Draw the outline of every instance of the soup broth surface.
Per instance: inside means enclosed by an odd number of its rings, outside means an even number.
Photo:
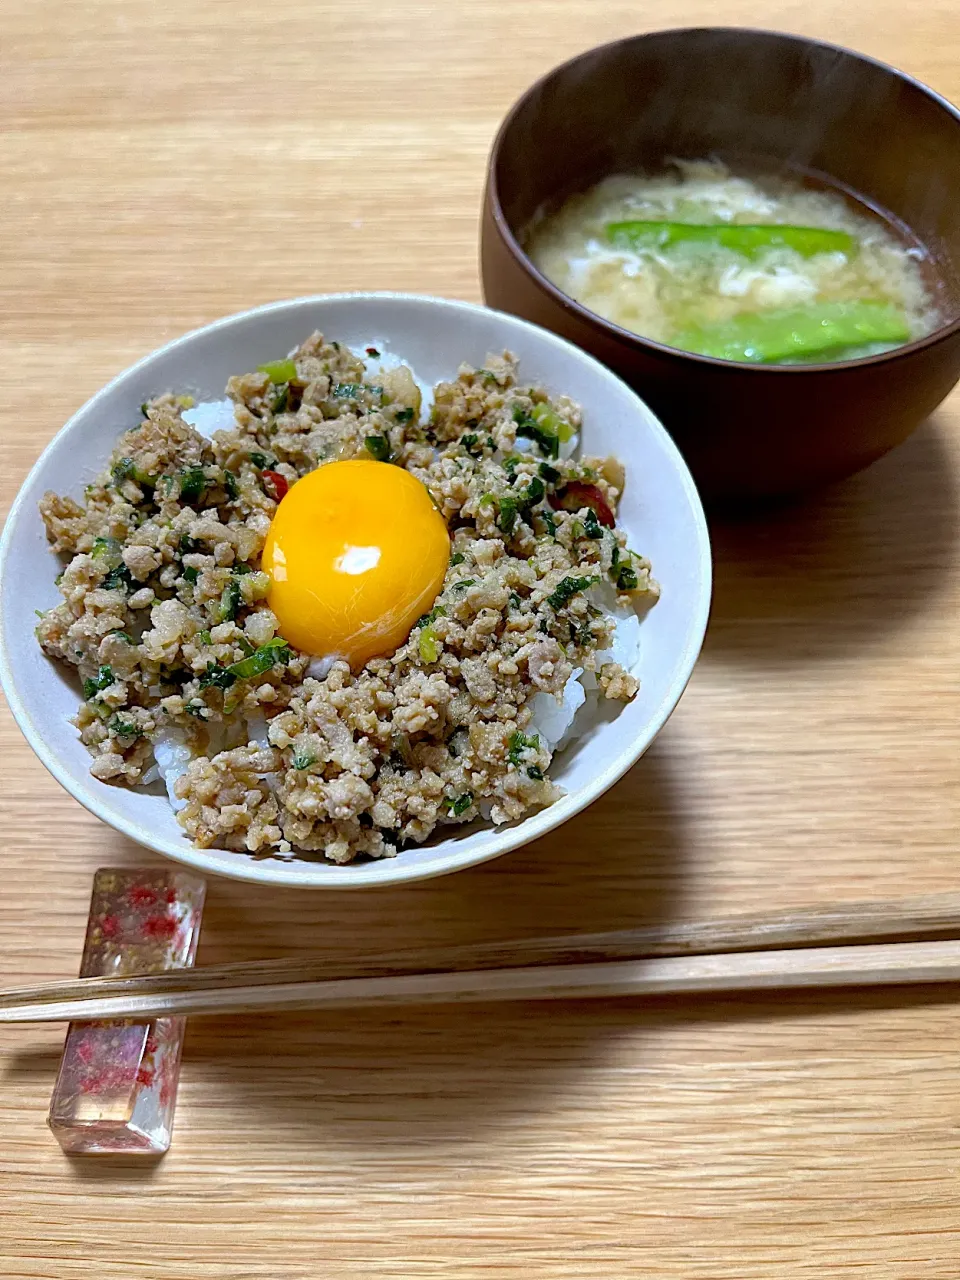
[[[604,318],[638,334],[669,345],[723,358],[772,363],[839,360],[880,353],[930,333],[940,322],[925,271],[924,250],[901,241],[882,220],[835,191],[807,186],[796,180],[759,181],[735,175],[719,162],[676,162],[658,176],[614,175],[568,200],[558,211],[536,220],[527,237],[526,249],[538,269],[563,292]]]

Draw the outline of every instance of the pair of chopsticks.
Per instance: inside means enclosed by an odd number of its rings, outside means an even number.
[[[818,907],[771,915],[751,915],[599,933],[401,951],[384,958],[281,960],[218,965],[133,977],[80,979],[0,991],[0,1023],[116,1019],[147,1020],[163,1016],[216,1015],[349,1007],[703,993],[733,991],[960,982],[960,895],[937,895],[911,899]]]

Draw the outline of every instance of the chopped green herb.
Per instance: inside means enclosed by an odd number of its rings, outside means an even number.
[[[200,675],[198,683],[200,688],[216,687],[225,690],[232,686],[236,681],[236,677],[230,669],[217,662],[209,662],[206,671]]]
[[[544,776],[541,769],[536,766],[529,766],[526,771],[528,776],[533,780],[542,781]]]
[[[437,617],[446,616],[446,611],[442,605],[435,606],[429,613],[420,616],[414,624],[415,628],[421,628],[429,626]]]
[[[104,578],[101,585],[104,589],[111,590],[121,589],[128,590],[133,586],[133,578],[125,565],[121,564],[109,572]]]
[[[534,441],[543,453],[548,457],[555,459],[559,457],[559,441],[557,436],[541,431],[531,414],[517,404],[513,411],[513,419],[517,425],[519,434]]]
[[[460,816],[468,810],[473,804],[474,798],[472,792],[466,792],[455,798],[450,797],[445,798],[443,802],[449,814],[456,817]]]
[[[512,481],[515,476],[516,470],[522,460],[519,455],[509,455],[502,463],[504,469]]]
[[[210,630],[202,630],[197,633],[197,639],[200,644],[205,646],[210,645],[212,641]]]
[[[389,439],[383,435],[372,435],[365,438],[365,447],[374,459],[383,462],[389,462],[391,454]]]
[[[187,583],[194,585],[197,583],[199,575],[199,569],[188,566],[183,568],[181,575]]]
[[[619,590],[626,591],[635,590],[638,586],[638,577],[636,572],[630,564],[622,564],[619,568],[616,581],[617,586]]]
[[[498,508],[497,526],[505,536],[510,537],[516,527],[518,504],[516,498],[509,495],[504,495],[499,499]]]
[[[362,389],[361,384],[357,383],[336,383],[331,391],[334,398],[343,399],[354,399],[358,398]]]
[[[379,350],[374,346],[367,346],[365,349],[368,356],[372,358],[379,358],[380,354]]]
[[[552,512],[545,510],[540,513],[551,537],[556,538],[556,533],[557,529],[556,520]]]
[[[565,577],[547,598],[547,603],[556,610],[562,607],[569,601],[571,597],[583,591],[600,581],[599,577],[593,576]]]
[[[132,645],[134,642],[131,636],[126,631],[121,628],[117,628],[110,632],[108,634],[116,637]]]
[[[245,656],[249,656],[255,652],[255,647],[247,640],[245,636],[241,635],[236,642]]]
[[[583,526],[585,535],[588,539],[597,540],[601,539],[604,534],[596,513],[592,508],[588,508]]]
[[[124,457],[114,464],[111,470],[111,475],[116,484],[121,484],[128,479],[133,478],[136,467],[132,458]]]
[[[454,552],[450,559],[450,565],[453,566],[459,565],[465,561],[465,557],[463,553],[458,552]]]
[[[294,769],[300,771],[305,770],[317,762],[316,754],[309,752],[298,752],[293,755],[292,764]]]
[[[242,593],[240,583],[236,576],[232,576],[227,583],[222,592],[218,614],[219,621],[231,621],[235,619],[242,602]]]
[[[107,665],[100,665],[96,679],[87,678],[83,682],[84,697],[88,700],[114,683],[114,679],[111,667]]]
[[[477,369],[477,374],[487,383],[498,383],[498,377],[494,372],[485,368]]]
[[[237,476],[230,469],[224,469],[223,480],[225,490],[230,501],[235,501],[239,496],[239,488]]]
[[[155,486],[156,478],[145,473],[138,468],[132,458],[124,457],[111,468],[111,476],[118,487],[129,478],[141,486]]]
[[[205,713],[207,710],[206,704],[201,700],[197,699],[192,699],[184,705],[186,713],[196,718],[205,719]]]
[[[516,609],[521,608],[521,599],[517,593],[511,592],[509,596],[509,607]]]
[[[272,407],[272,411],[275,415],[284,412],[287,408],[289,397],[289,383],[285,383],[279,387],[275,396]]]
[[[461,443],[467,453],[472,456],[477,457],[482,450],[482,445],[478,449],[479,437],[473,433],[467,433],[461,437]]]
[[[546,481],[551,484],[556,484],[561,478],[561,472],[545,462],[540,462],[538,470],[540,476]]]
[[[250,655],[231,665],[227,670],[235,679],[249,679],[264,674],[276,665],[283,665],[290,661],[291,653],[289,646],[280,636],[259,647]]]
[[[464,591],[475,584],[476,579],[470,578],[460,580],[453,584],[453,590],[460,590]]]
[[[107,729],[118,737],[134,739],[143,736],[142,730],[133,722],[125,720],[117,713],[107,723]]]
[[[557,459],[559,455],[559,445],[573,436],[573,428],[547,404],[542,402],[537,404],[529,412],[519,405],[515,405],[513,411],[513,419],[517,424],[519,434],[532,440],[548,458]]]
[[[411,421],[414,415],[414,408],[407,406],[405,407],[396,409],[393,414],[394,418],[397,423],[405,423]]]
[[[518,768],[523,763],[522,755],[526,749],[539,750],[540,744],[539,734],[528,737],[522,732],[518,730],[513,733],[508,741],[508,761]]]
[[[527,488],[518,500],[518,506],[523,511],[528,511],[545,497],[545,487],[543,481],[537,476],[533,476]]]
[[[494,451],[496,450],[496,443],[492,435],[488,435],[486,439],[486,447]]]
[[[271,460],[264,453],[255,451],[249,454],[249,458],[253,465],[259,469],[269,468],[271,464]]]
[[[202,543],[186,534],[182,534],[178,542],[178,550],[181,555],[195,553],[202,550]]]
[[[149,402],[143,402],[140,406],[140,410],[143,417],[145,418],[148,416]]]
[[[295,380],[297,376],[296,364],[291,358],[266,363],[258,366],[258,371],[267,374],[271,382],[277,385]]]
[[[191,466],[180,470],[177,474],[179,479],[179,496],[181,501],[191,505],[201,498],[208,483],[203,468],[199,466]]]
[[[589,622],[586,622],[577,627],[572,621],[568,623],[570,643],[582,647],[592,645],[594,638]]]

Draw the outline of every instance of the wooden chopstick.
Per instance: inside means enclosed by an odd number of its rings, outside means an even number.
[[[435,975],[447,979],[466,973],[464,992],[483,974],[488,978],[486,989],[493,993],[492,972],[509,970],[516,974],[547,968],[562,969],[542,982],[552,990],[566,980],[576,983],[575,970],[605,967],[607,982],[627,962],[704,957],[704,964],[654,970],[649,963],[635,967],[636,992],[734,989],[737,983],[777,985],[774,974],[780,972],[783,986],[814,985],[817,966],[836,943],[861,950],[861,976],[845,975],[843,983],[953,981],[952,977],[925,978],[926,958],[914,947],[877,948],[876,943],[926,943],[960,936],[960,895],[930,895],[919,898],[808,908],[785,913],[726,917],[719,920],[666,924],[630,930],[401,951],[384,957],[362,957],[346,961],[317,958],[229,964],[126,978],[75,979],[0,992],[0,1022],[159,1016],[166,1013],[210,1013],[317,1007],[345,1000],[382,1003],[382,993],[408,991],[402,999],[481,999],[480,995],[456,995],[457,985],[420,984],[421,996],[402,986],[378,988],[369,983]],[[748,970],[731,959],[744,951],[775,956],[774,969]],[[921,976],[891,978],[882,974],[910,972],[902,967],[912,954]],[[809,958],[807,970],[793,951],[820,947],[822,956]],[[717,986],[689,986],[709,972],[716,974]],[[663,988],[646,985],[657,980],[681,984]],[[334,984],[351,984],[345,995],[336,993]],[[829,960],[829,973],[846,972]],[[567,994],[600,994],[577,988]],[[515,980],[538,987],[531,977]]]
[[[820,987],[960,982],[960,940],[735,953],[454,972],[439,972],[169,992],[150,995],[116,995],[7,1007],[0,1015],[1,1022],[66,1021],[100,1019],[133,1019],[140,1022],[163,1016],[242,1014],[313,1009],[630,996]]]

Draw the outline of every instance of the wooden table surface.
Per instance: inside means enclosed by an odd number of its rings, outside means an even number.
[[[158,1167],[66,1161],[43,1126],[62,1034],[28,1027],[0,1038],[0,1276],[284,1280],[295,1277],[675,1277],[696,1280],[841,1276],[953,1280],[960,1274],[960,1008],[949,991],[701,999],[196,1022],[189,1032],[174,1149]],[[342,0],[73,0],[1,1],[0,31],[0,502],[3,512],[40,449],[78,405],[125,365],[180,332],[240,308],[305,292],[387,287],[477,299],[477,222],[486,150],[508,104],[543,70],[586,46],[646,27],[725,22],[784,28],[838,40],[899,65],[959,100],[956,0],[838,6],[823,0],[650,0],[396,0],[365,6]],[[446,940],[476,940],[957,888],[960,398],[955,396],[901,449],[850,483],[756,528],[716,529],[716,603],[703,658],[678,711],[642,764],[591,810],[548,839],[472,872],[396,891],[305,896],[211,883],[202,961]],[[9,981],[75,973],[94,867],[150,859],[85,813],[44,773],[4,710],[0,719],[0,825],[5,837],[0,905],[0,975]]]

